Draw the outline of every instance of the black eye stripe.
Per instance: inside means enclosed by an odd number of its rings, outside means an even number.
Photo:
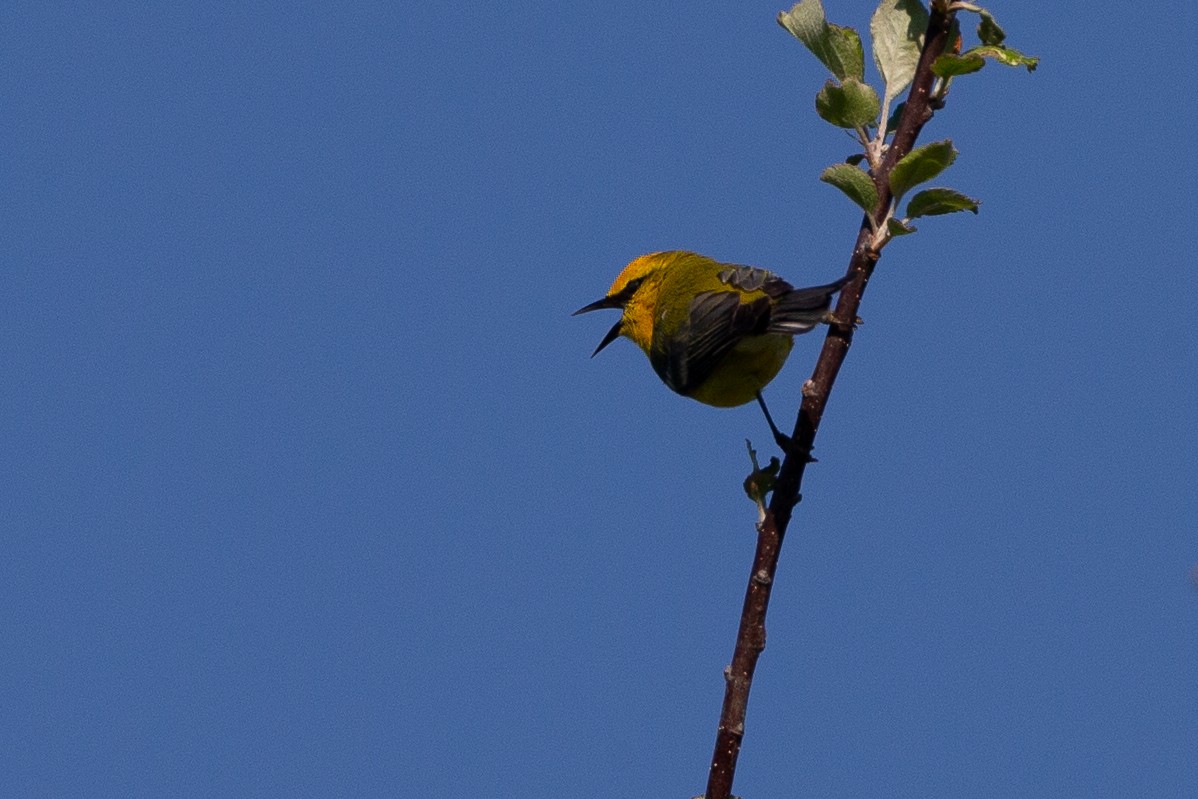
[[[619,292],[618,297],[623,301],[628,300],[637,290],[644,281],[644,276],[631,281]]]

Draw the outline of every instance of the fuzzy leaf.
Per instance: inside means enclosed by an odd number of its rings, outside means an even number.
[[[984,8],[972,3],[960,2],[956,4],[960,10],[976,13],[981,17],[978,29],[978,37],[984,45],[1001,45],[1006,35],[1002,28],[998,25],[992,14]]]
[[[887,102],[900,95],[912,81],[918,61],[928,22],[928,14],[920,0],[882,0],[875,11],[870,24],[875,63],[885,82],[884,96]]]
[[[880,109],[880,102],[873,87],[848,77],[840,86],[830,79],[816,97],[816,109],[819,116],[832,124],[842,128],[853,129],[876,124]]]
[[[1011,48],[1002,45],[1007,36],[989,11],[975,4],[962,2],[957,4],[960,10],[978,13],[980,20],[977,31],[981,46],[974,48],[961,55],[967,56],[971,53],[984,57],[993,58],[1007,66],[1025,66],[1029,71],[1034,71],[1039,61],[1038,57],[1026,56]]]
[[[1026,56],[1016,50],[1000,46],[984,45],[967,50],[962,56],[973,54],[984,57],[993,58],[1004,65],[1013,66],[1025,66],[1030,72],[1035,70],[1039,61],[1039,57]]]
[[[892,192],[897,198],[903,195],[911,188],[932,179],[954,162],[957,153],[949,139],[939,142],[934,142],[912,150],[896,164],[890,174],[889,180]]]
[[[780,12],[777,19],[780,25],[802,42],[832,73],[837,79],[843,81],[849,78],[864,81],[864,55],[860,36],[854,29],[828,23],[820,0],[802,0],[787,11]]]
[[[871,178],[863,171],[857,167],[844,163],[828,166],[820,175],[820,180],[838,188],[867,213],[873,213],[878,201],[877,191]]]
[[[944,78],[967,74],[978,71],[984,67],[985,59],[980,55],[972,51],[959,55],[944,53],[933,62],[931,69],[936,76]]]
[[[887,228],[890,235],[894,237],[911,234],[916,232],[917,228],[910,226],[899,220],[894,218],[890,218],[887,223]]]
[[[996,22],[993,16],[987,11],[983,9],[978,12],[980,16],[980,21],[977,32],[980,41],[985,45],[1001,45],[1006,36],[1005,32]]]
[[[963,211],[969,211],[977,215],[979,205],[978,201],[952,189],[946,188],[931,188],[919,192],[914,195],[908,205],[906,214],[908,219],[945,214]]]

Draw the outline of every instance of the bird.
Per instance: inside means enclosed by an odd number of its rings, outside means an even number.
[[[822,322],[834,322],[829,311],[832,296],[848,282],[848,276],[824,285],[798,289],[766,269],[717,261],[694,252],[677,250],[647,253],[633,260],[621,271],[604,297],[575,311],[573,316],[603,309],[619,309],[623,313],[592,353],[592,358],[622,335],[643,349],[658,377],[674,392],[714,407],[735,407],[757,400],[779,445],[788,450],[789,439],[776,428],[761,392],[779,372],[793,347],[792,337],[812,330]]]

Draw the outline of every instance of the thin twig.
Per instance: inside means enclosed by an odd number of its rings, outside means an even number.
[[[800,488],[827,400],[853,338],[853,324],[866,286],[880,256],[871,246],[872,231],[885,223],[892,200],[888,177],[896,162],[911,151],[922,128],[934,113],[931,89],[935,77],[931,70],[932,61],[945,50],[955,10],[949,10],[946,3],[933,2],[924,44],[905,107],[891,143],[873,175],[879,199],[873,213],[862,220],[848,270],[851,279],[841,291],[835,312],[836,323],[831,324],[811,379],[803,388],[803,398],[792,436],[794,446],[784,459],[765,518],[761,524],[731,665],[725,671],[726,687],[705,799],[729,799],[744,728],[747,704],[757,660],[765,645],[765,620],[779,554],[795,505],[800,501]]]

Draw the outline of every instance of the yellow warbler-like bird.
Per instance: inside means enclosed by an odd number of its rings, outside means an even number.
[[[688,251],[668,251],[644,255],[630,262],[614,281],[605,297],[576,311],[575,315],[601,309],[622,309],[622,316],[594,350],[593,356],[621,335],[633,340],[647,355],[654,370],[668,387],[680,394],[717,407],[736,407],[757,399],[778,441],[785,440],[773,423],[760,392],[780,371],[793,346],[792,336],[809,331],[828,319],[831,298],[847,281],[847,277],[827,285],[798,289],[764,269],[723,263]]]

